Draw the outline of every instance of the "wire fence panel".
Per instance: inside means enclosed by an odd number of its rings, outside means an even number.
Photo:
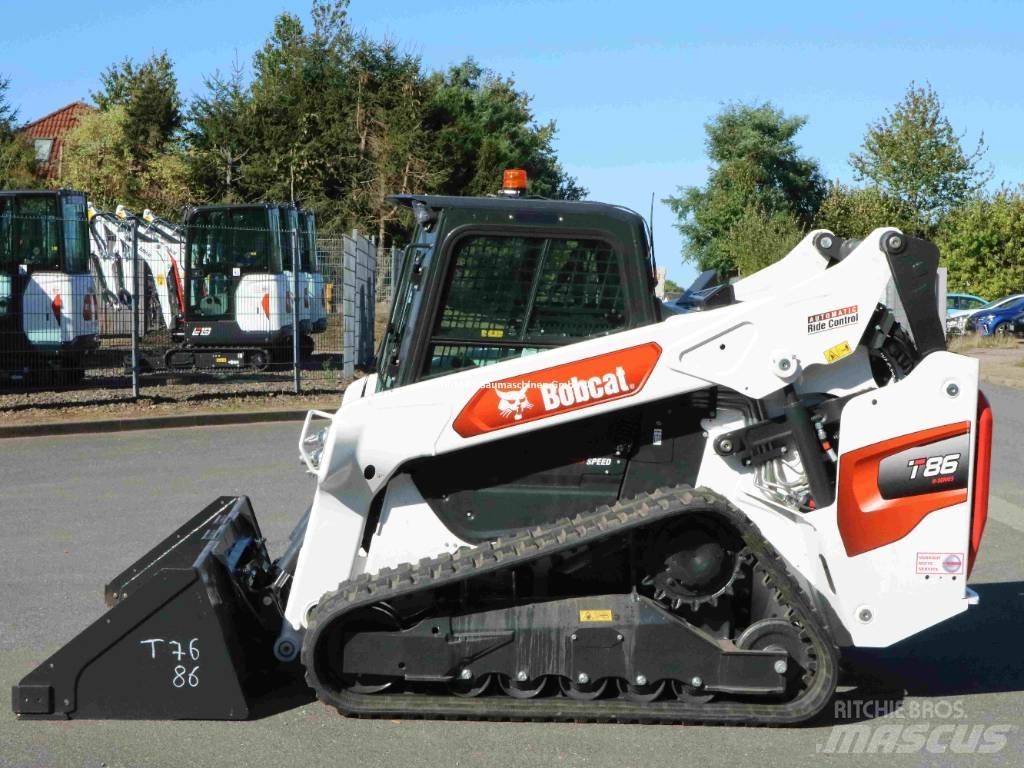
[[[196,380],[209,384],[239,382],[266,385],[267,391],[297,388],[301,382],[335,387],[361,369],[373,368],[376,309],[386,300],[377,285],[391,286],[390,272],[397,260],[390,250],[382,262],[389,274],[378,282],[377,247],[359,232],[318,235],[295,206],[216,206],[193,213],[187,225],[172,224],[147,214],[142,218],[122,209],[112,213],[86,211],[82,194],[70,209],[56,192],[21,195],[0,192],[0,387],[38,390],[92,387],[138,389]]]
[[[29,192],[25,193],[0,193],[0,386],[20,388],[38,388],[80,386],[84,382],[88,365],[98,343],[98,306],[89,269],[89,248],[85,196],[63,192]]]

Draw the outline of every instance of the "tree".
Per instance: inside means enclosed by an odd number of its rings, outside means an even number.
[[[684,235],[683,258],[702,270],[715,269],[723,276],[736,273],[739,243],[758,227],[764,226],[774,238],[789,230],[783,222],[791,219],[799,231],[810,225],[825,194],[826,184],[816,161],[801,156],[794,138],[807,121],[803,116],[788,116],[768,102],[760,105],[734,104],[727,106],[705,126],[707,152],[712,164],[707,183],[702,187],[680,188],[680,195],[664,199],[678,217],[677,229]]]
[[[412,224],[408,211],[385,201],[390,193],[491,194],[499,187],[502,169],[523,166],[531,176],[530,193],[554,197],[579,198],[587,192],[559,164],[554,148],[555,124],[537,122],[530,108],[530,97],[511,80],[491,73],[470,60],[443,73],[425,72],[419,57],[403,51],[394,41],[377,41],[351,31],[347,0],[314,4],[311,28],[289,12],[278,16],[269,37],[253,58],[251,82],[246,82],[238,66],[229,78],[209,77],[204,92],[190,104],[186,129],[188,176],[202,199],[240,201],[271,199],[297,201],[317,211],[320,229],[358,228],[376,234],[380,243],[408,237]]]
[[[34,174],[34,154],[31,144],[16,132],[18,111],[8,100],[9,79],[0,76],[0,188],[9,188],[34,186],[36,181]]]
[[[160,153],[182,125],[182,106],[172,62],[166,52],[153,55],[139,66],[129,58],[107,68],[100,76],[102,89],[91,95],[98,107],[104,111],[119,106],[125,109],[124,136],[134,155],[143,160]]]
[[[935,239],[941,254],[943,264],[948,267],[948,285],[950,290],[964,291],[995,299],[1006,294],[1019,292],[1024,284],[1024,187],[1013,190],[1004,189],[989,198],[976,198],[950,212],[939,225]]]
[[[184,164],[179,154],[166,152],[155,156],[139,167],[132,152],[126,133],[131,121],[124,106],[113,106],[103,111],[97,111],[84,115],[64,139],[63,185],[88,191],[90,199],[98,208],[112,209],[119,203],[136,210],[150,208],[164,215],[176,215],[190,197]]]
[[[530,194],[561,199],[580,199],[588,193],[559,163],[553,146],[557,130],[554,120],[538,125],[530,107],[530,96],[517,88],[513,79],[502,77],[484,68],[470,58],[444,72],[430,75],[432,97],[426,106],[423,122],[437,153],[436,164],[444,173],[435,191],[443,194],[470,195],[493,194],[499,185],[504,169],[518,167],[527,170]]]
[[[186,137],[190,152],[187,157],[188,173],[193,185],[204,192],[205,199],[227,202],[238,202],[244,200],[243,185],[245,181],[242,164],[253,150],[253,104],[251,95],[244,85],[241,68],[236,65],[230,77],[224,80],[218,73],[205,79],[206,95],[196,97],[191,103],[188,114]]]
[[[850,162],[858,179],[870,182],[912,214],[916,232],[930,236],[943,214],[974,196],[991,178],[992,170],[981,166],[987,149],[982,135],[972,152],[966,152],[961,143],[965,134],[957,134],[943,112],[939,97],[929,84],[919,87],[911,83],[901,101],[881,119],[869,126],[860,152],[851,154]]]
[[[876,228],[890,226],[898,227],[908,234],[922,234],[918,229],[916,217],[907,204],[885,193],[877,187],[871,186],[860,188],[847,186],[837,182],[830,185],[828,193],[822,203],[815,221],[814,227],[828,229],[843,238],[863,238]]]
[[[803,238],[804,232],[794,214],[784,211],[769,212],[749,204],[722,239],[721,252],[733,262],[740,277],[749,275],[774,263],[786,255]]]

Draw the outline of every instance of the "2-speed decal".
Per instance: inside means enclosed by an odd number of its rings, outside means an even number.
[[[463,437],[470,437],[634,395],[642,389],[660,357],[661,347],[653,342],[485,384],[466,404],[453,423],[454,430]]]

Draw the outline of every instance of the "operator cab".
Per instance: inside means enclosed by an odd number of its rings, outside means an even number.
[[[389,324],[380,349],[378,389],[388,389],[573,343],[661,321],[661,303],[653,296],[654,268],[646,222],[635,211],[598,202],[552,200],[524,197],[525,172],[507,173],[505,189],[496,197],[462,197],[402,194],[387,199],[411,210],[417,224],[412,242],[405,250]]]
[[[292,292],[283,268],[282,207],[274,204],[200,206],[188,211],[185,220],[185,305],[182,345],[167,352],[166,363],[172,369],[211,368],[264,368],[274,361],[291,361]]]
[[[15,353],[1,364],[0,378],[22,379],[31,369],[42,368],[57,373],[70,384],[84,377],[84,357],[98,346],[98,326],[95,297],[88,265],[89,251],[87,204],[85,193],[70,190],[0,190],[0,332],[4,348]]]

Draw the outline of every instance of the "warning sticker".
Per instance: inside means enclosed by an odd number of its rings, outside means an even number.
[[[610,610],[579,610],[579,618],[580,622],[609,622],[613,621],[613,612]]]
[[[916,558],[916,574],[955,575],[963,573],[965,559],[963,553],[944,553],[918,552]]]
[[[830,364],[835,362],[851,354],[852,350],[848,342],[844,341],[824,351],[824,356],[827,363]]]

